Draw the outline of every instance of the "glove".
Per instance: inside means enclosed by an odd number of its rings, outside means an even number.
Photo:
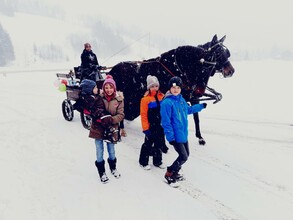
[[[169,142],[169,144],[174,146],[176,143],[176,142],[177,141],[173,140]]]
[[[205,108],[207,107],[207,103],[202,103],[204,109]]]
[[[105,127],[112,125],[113,121],[113,119],[111,115],[107,115],[103,116],[99,119],[101,119],[101,124]]]
[[[151,135],[151,131],[149,130],[144,130],[143,132],[146,136],[150,136]]]
[[[97,66],[97,69],[100,70],[106,70],[107,67],[105,66]]]

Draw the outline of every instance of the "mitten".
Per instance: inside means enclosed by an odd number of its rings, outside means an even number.
[[[98,66],[98,70],[106,70],[108,68],[105,66]]]
[[[207,103],[202,103],[204,109],[205,107],[206,109]]]
[[[151,131],[149,130],[144,130],[143,132],[146,136],[150,136],[151,135]]]

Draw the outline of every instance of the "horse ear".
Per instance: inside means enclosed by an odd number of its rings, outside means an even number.
[[[226,38],[226,35],[225,35],[218,41],[221,42],[223,43]]]
[[[212,43],[218,42],[217,41],[217,35],[215,34],[212,39]]]

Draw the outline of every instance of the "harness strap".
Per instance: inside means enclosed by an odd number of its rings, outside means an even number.
[[[172,73],[164,64],[159,61],[156,62],[159,62],[170,74],[170,75],[174,76],[176,75]]]
[[[156,62],[161,64],[168,73],[170,73],[170,75],[174,76],[176,75],[172,73],[163,63],[158,60],[154,60],[156,61],[136,61],[136,62],[141,64],[146,63],[151,63]]]

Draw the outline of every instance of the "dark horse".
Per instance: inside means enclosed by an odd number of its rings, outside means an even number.
[[[164,93],[166,93],[168,89],[168,81],[173,76],[178,76],[182,78],[183,83],[182,94],[184,98],[192,104],[196,104],[203,100],[214,100],[214,104],[222,99],[221,94],[212,89],[207,86],[209,78],[215,74],[215,72],[221,72],[224,77],[230,77],[234,74],[234,69],[229,60],[230,54],[229,50],[223,45],[224,37],[219,40],[218,39],[216,34],[211,41],[202,45],[196,47],[192,46],[181,46],[164,53],[159,57],[137,62],[121,62],[113,66],[109,74],[112,75],[117,85],[117,90],[123,91],[125,99],[125,119],[132,120],[139,116],[140,112],[140,101],[146,90],[146,81],[147,75],[155,75],[158,79],[160,83],[160,90]],[[194,113],[194,118],[196,130],[196,137],[199,138],[199,143],[204,145],[206,141],[202,138],[199,125],[199,118],[198,113]]]

